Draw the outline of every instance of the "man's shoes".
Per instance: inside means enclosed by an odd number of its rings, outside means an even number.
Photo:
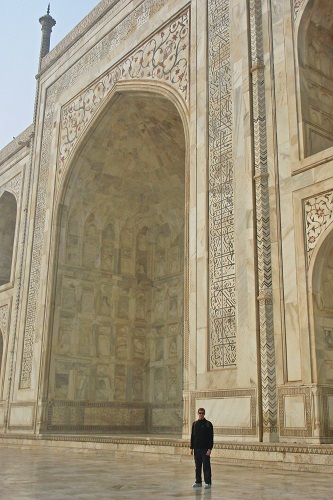
[[[197,488],[202,487],[202,483],[195,483],[191,486],[194,488]]]
[[[210,483],[206,483],[204,487],[206,489],[207,489],[211,488],[211,484]]]

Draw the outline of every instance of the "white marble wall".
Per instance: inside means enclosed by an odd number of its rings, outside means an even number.
[[[44,58],[39,84],[39,105],[30,164],[26,145],[12,151],[12,146],[0,155],[0,188],[23,171],[18,192],[24,193],[24,203],[18,204],[18,221],[10,285],[0,287],[0,307],[9,306],[6,352],[14,352],[2,362],[2,399],[14,399],[13,411],[2,405],[3,424],[29,431],[46,427],[49,367],[52,346],[50,331],[54,315],[53,292],[56,278],[57,232],[64,230],[57,219],[68,172],[82,153],[82,148],[102,116],[122,92],[155,92],[169,100],[180,115],[185,139],[184,319],[182,372],[183,406],[183,436],[187,436],[198,406],[204,406],[217,429],[216,440],[259,440],[263,431],[265,440],[329,441],[333,437],[332,424],[331,352],[323,346],[331,320],[331,313],[318,314],[313,297],[323,292],[315,288],[318,260],[332,221],[333,149],[328,141],[309,147],[308,128],[325,129],[325,137],[330,134],[329,121],[315,124],[316,115],[304,107],[309,84],[315,80],[316,68],[305,70],[307,50],[303,27],[306,16],[330,29],[331,2],[314,2],[314,11],[307,9],[307,0],[261,2],[253,0],[247,4],[240,0],[192,1],[189,8],[185,1],[165,0],[137,2],[122,0],[105,14],[86,31],[75,30],[76,42],[66,48],[66,41]],[[159,43],[162,47],[174,28],[181,48],[181,58],[172,45],[168,46],[177,64],[171,80],[149,71],[160,69],[149,49]],[[333,64],[315,33],[321,62],[320,71],[327,91],[331,89],[330,71]],[[167,422],[173,409],[155,408],[152,420]],[[52,416],[58,424],[68,411],[54,404]],[[92,112],[81,105],[92,93]],[[131,71],[143,62],[148,63],[138,74]],[[94,412],[86,420],[107,418]],[[27,403],[37,405],[22,417]],[[330,103],[331,91],[324,93]],[[262,416],[267,430],[261,429]]]

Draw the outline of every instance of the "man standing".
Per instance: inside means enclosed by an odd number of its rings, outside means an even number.
[[[191,455],[194,455],[196,475],[196,479],[193,485],[194,488],[198,487],[202,487],[202,467],[204,475],[205,488],[211,488],[211,471],[210,458],[213,445],[213,426],[211,422],[205,419],[205,408],[198,408],[198,420],[195,421],[192,426],[191,441]]]

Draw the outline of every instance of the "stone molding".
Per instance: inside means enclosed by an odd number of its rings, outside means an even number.
[[[9,420],[8,429],[11,431],[30,431],[34,429],[36,416],[35,413],[35,404],[33,403],[25,402],[27,403],[21,402],[11,402],[11,403],[8,408],[9,410]],[[25,425],[24,426],[15,424],[11,424],[11,412],[13,409],[17,409],[22,411],[26,411],[29,407],[31,410],[31,417],[30,426],[29,424]]]
[[[55,443],[67,442],[76,443],[91,443],[95,445],[101,444],[124,445],[143,445],[149,448],[156,446],[161,447],[165,454],[165,448],[169,447],[173,457],[175,449],[185,449],[188,456],[189,440],[179,439],[136,437],[100,436],[96,435],[92,436],[82,435],[78,436],[54,435],[28,435],[21,434],[9,435],[4,434],[0,436],[0,444],[6,444],[12,442],[17,444],[17,440],[20,440],[20,444],[36,446],[41,445],[47,446],[46,443],[50,443],[53,449],[56,447]],[[276,453],[288,454],[292,454],[328,456],[333,456],[333,446],[324,444],[316,445],[303,445],[283,443],[272,443],[268,444],[262,443],[214,442],[214,450],[228,450],[273,453],[275,467],[276,465]]]
[[[313,253],[321,236],[322,236],[331,224],[333,220],[333,191],[328,191],[304,200],[303,204],[304,208],[304,223],[305,245],[307,267],[309,267]]]
[[[41,270],[42,252],[45,233],[44,231],[45,225],[48,194],[48,184],[50,172],[50,159],[55,117],[54,113],[55,105],[62,93],[73,85],[83,74],[87,74],[100,63],[102,59],[121,43],[125,42],[127,37],[133,34],[138,24],[131,21],[144,14],[149,19],[155,14],[166,4],[168,0],[147,0],[143,2],[122,21],[122,38],[114,38],[114,29],[103,39],[74,64],[52,85],[47,89],[45,97],[45,104],[40,161],[36,206],[34,235],[32,247],[32,256],[26,320],[23,342],[22,362],[19,383],[19,389],[26,389],[31,387],[33,348],[35,340],[35,334],[37,310],[41,278],[40,274]],[[184,12],[177,17],[180,19],[188,15]],[[176,22],[174,18],[167,26],[171,26]],[[159,37],[166,28],[159,29]],[[183,100],[182,95],[178,97]]]
[[[218,435],[233,436],[257,436],[257,395],[255,389],[235,389],[233,390],[200,391],[191,392],[191,414],[192,416],[196,415],[196,399],[204,399],[208,400],[228,398],[235,398],[250,397],[251,402],[250,405],[251,427],[238,427],[230,428],[232,427],[225,428],[214,426],[214,434]]]
[[[235,282],[234,219],[234,172],[232,142],[233,108],[232,103],[231,45],[230,22],[230,5],[229,0],[213,0],[208,3],[208,61],[209,123],[209,262],[210,288],[210,369],[229,367],[236,365],[236,315]]]
[[[285,387],[283,388],[279,388],[278,392],[279,408],[279,424],[280,436],[311,437],[312,435],[311,408],[311,389],[308,387]],[[285,420],[285,407],[284,400],[285,396],[294,396],[300,395],[304,396],[305,410],[305,420],[306,426],[304,429],[294,428],[285,428],[284,424]]]

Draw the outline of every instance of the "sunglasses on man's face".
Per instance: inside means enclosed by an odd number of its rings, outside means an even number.
[[[203,414],[204,415],[206,413],[199,411],[198,414]]]

